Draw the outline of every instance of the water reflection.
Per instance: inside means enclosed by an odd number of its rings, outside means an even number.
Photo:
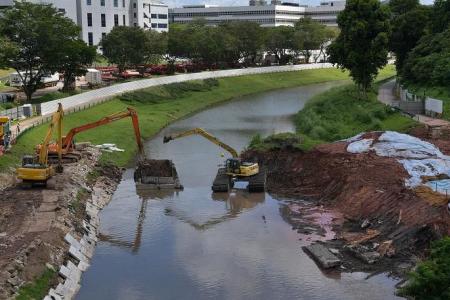
[[[326,89],[330,85],[319,85],[268,93],[249,97],[201,113],[170,126],[154,139],[146,144],[146,151],[153,159],[171,159],[175,164],[182,183],[186,189],[180,192],[164,190],[154,191],[140,191],[135,188],[132,168],[126,172],[110,204],[101,212],[101,227],[102,239],[99,243],[91,266],[83,276],[81,289],[77,299],[236,299],[299,299],[342,300],[363,299],[372,300],[397,299],[393,294],[395,282],[388,279],[383,275],[368,279],[357,274],[342,273],[340,278],[324,276],[318,267],[300,248],[306,241],[299,241],[300,235],[281,217],[280,208],[290,203],[269,194],[250,194],[237,185],[230,194],[211,194],[211,184],[219,165],[223,163],[222,150],[200,137],[191,137],[179,140],[176,144],[162,144],[162,137],[168,133],[200,126],[237,149],[242,150],[255,133],[268,134],[295,129],[289,117],[301,108],[311,95]]]

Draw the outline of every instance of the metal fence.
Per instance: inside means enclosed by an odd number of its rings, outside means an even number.
[[[18,107],[2,111],[0,111],[0,116],[7,116],[11,119],[15,120],[16,119],[22,118],[24,115],[22,106]]]

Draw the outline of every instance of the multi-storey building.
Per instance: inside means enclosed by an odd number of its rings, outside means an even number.
[[[169,9],[169,19],[171,23],[191,23],[194,19],[202,18],[210,25],[216,25],[223,22],[230,21],[251,21],[259,23],[262,26],[270,27],[283,25],[292,26],[301,18],[307,16],[313,19],[330,26],[337,26],[337,14],[345,8],[345,1],[331,1],[323,2],[318,6],[314,7],[302,6],[293,3],[283,2],[279,0],[272,0],[270,6],[263,0],[250,0],[250,6],[229,6],[191,5]]]
[[[102,38],[116,26],[137,26],[158,31],[168,31],[168,6],[156,0],[24,0],[35,3],[51,4],[80,26],[82,39],[87,43],[91,45],[98,45]],[[0,7],[7,7],[13,5],[13,0],[0,0]]]

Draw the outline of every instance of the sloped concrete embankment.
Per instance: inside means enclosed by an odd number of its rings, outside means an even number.
[[[75,164],[66,165],[63,174],[58,174],[51,180],[53,188],[45,188],[22,189],[18,186],[8,184],[0,193],[0,299],[11,299],[15,297],[22,286],[35,280],[41,276],[47,268],[55,270],[59,274],[49,283],[56,288],[50,291],[51,299],[72,299],[79,288],[79,282],[81,274],[89,265],[97,239],[97,229],[99,224],[98,213],[110,200],[121,177],[121,170],[113,166],[101,166],[97,164],[100,154],[100,150],[95,148],[87,148],[83,153],[83,159]]]

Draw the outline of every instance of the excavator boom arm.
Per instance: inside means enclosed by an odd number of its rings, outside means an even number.
[[[206,131],[200,128],[195,128],[190,130],[164,137],[164,143],[166,143],[172,140],[192,135],[200,135],[217,145],[222,148],[226,150],[231,154],[233,158],[238,158],[238,153],[235,149],[228,145],[224,143]]]
[[[127,111],[116,113],[109,116],[103,118],[97,121],[83,125],[78,127],[72,128],[66,136],[63,145],[63,149],[68,149],[72,143],[74,136],[79,133],[116,121],[129,117],[133,118],[132,119],[136,141],[138,145],[139,151],[142,154],[144,151],[143,143],[142,142],[137,114],[135,110],[131,108],[127,108]]]
[[[62,129],[62,125],[63,111],[61,103],[59,103],[58,106],[58,110],[52,115],[52,119],[48,129],[41,148],[40,147],[39,156],[39,163],[43,165],[46,165],[48,160],[47,152],[48,150],[48,146],[53,134],[53,132],[55,125],[57,126],[58,134],[58,135],[60,139]],[[61,152],[61,148],[59,146],[58,148],[58,154],[62,153]]]

